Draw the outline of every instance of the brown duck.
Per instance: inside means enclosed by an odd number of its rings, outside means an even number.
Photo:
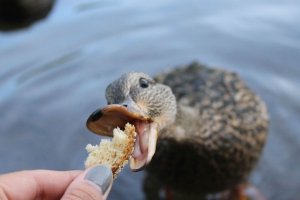
[[[124,127],[126,121],[134,124],[138,133],[134,151],[130,163],[131,169],[135,171],[147,166],[148,175],[145,180],[144,188],[147,199],[171,198],[176,199],[247,199],[237,188],[246,181],[249,174],[254,167],[261,154],[267,136],[268,124],[268,116],[266,107],[262,100],[247,87],[238,75],[224,70],[210,68],[194,63],[187,66],[181,67],[167,73],[159,75],[154,79],[143,73],[128,73],[123,75],[108,86],[106,92],[107,106],[94,112],[87,121],[87,127],[92,131],[98,134],[111,136],[113,127]],[[166,195],[161,195],[161,189],[166,189]]]

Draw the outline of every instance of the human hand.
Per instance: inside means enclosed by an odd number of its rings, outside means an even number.
[[[34,199],[53,200],[59,199],[66,200],[105,200],[111,188],[113,177],[110,169],[104,166],[99,165],[83,171],[59,171],[41,170],[23,171],[0,175],[0,200],[6,200],[10,199],[15,200],[36,200]]]

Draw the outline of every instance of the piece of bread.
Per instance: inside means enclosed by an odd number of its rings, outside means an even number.
[[[88,168],[99,164],[106,165],[111,168],[114,178],[116,178],[116,176],[127,163],[133,151],[134,147],[135,140],[136,134],[134,126],[128,123],[125,126],[125,130],[123,131],[116,127],[113,131],[113,136],[112,140],[108,139],[102,139],[99,145],[94,146],[90,144],[86,145],[86,149],[89,154],[85,162],[85,167]]]

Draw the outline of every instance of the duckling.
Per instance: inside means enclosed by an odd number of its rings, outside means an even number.
[[[249,89],[237,74],[223,70],[210,68],[197,63],[193,63],[187,66],[181,67],[167,73],[159,75],[154,79],[144,73],[127,73],[109,85],[106,90],[106,98],[109,106],[97,110],[90,116],[87,122],[87,127],[94,133],[111,136],[114,127],[124,127],[125,123],[129,122],[135,125],[137,132],[137,139],[130,163],[130,168],[134,171],[142,169],[146,166],[148,174],[145,180],[144,187],[147,199],[160,199],[160,190],[167,187],[168,195],[172,194],[173,199],[208,199],[213,197],[217,199],[232,199],[232,192],[241,184],[245,182],[260,156],[267,137],[269,120],[265,104],[258,96]]]

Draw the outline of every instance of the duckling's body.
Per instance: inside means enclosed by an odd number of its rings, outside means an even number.
[[[87,128],[97,134],[111,136],[113,128],[118,127],[123,128],[127,122],[134,124],[137,132],[134,149],[130,163],[130,167],[134,172],[150,164],[148,168],[149,174],[144,186],[148,199],[159,199],[159,195],[162,188],[167,188],[169,194],[176,194],[176,199],[206,199],[208,194],[220,194],[221,199],[243,199],[234,197],[234,191],[238,191],[238,185],[244,182],[259,158],[266,139],[268,126],[268,117],[265,105],[243,82],[236,74],[217,69],[212,69],[195,63],[190,65],[156,77],[156,81],[144,73],[132,72],[124,74],[107,86],[106,93],[107,106],[92,113],[87,121]]]
[[[188,66],[176,69],[168,73],[157,76],[155,80],[169,86],[176,97],[177,103],[177,115],[174,123],[160,131],[156,152],[147,169],[149,173],[148,177],[145,182],[145,190],[148,198],[158,198],[159,190],[163,188],[168,188],[172,191],[178,193],[192,196],[197,194],[204,197],[208,194],[225,191],[226,189],[230,189],[245,181],[259,158],[267,136],[268,124],[268,116],[265,104],[244,83],[237,74],[218,69],[208,68],[196,63],[194,63]]]

